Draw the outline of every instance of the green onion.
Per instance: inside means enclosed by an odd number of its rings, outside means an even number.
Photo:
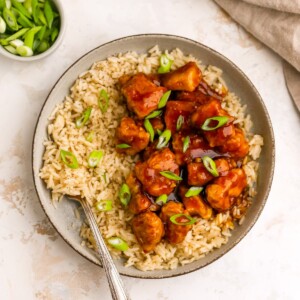
[[[3,47],[9,52],[13,54],[17,54],[16,48],[10,45],[6,46]]]
[[[121,187],[119,193],[119,198],[121,203],[125,206],[127,206],[131,198],[131,193],[128,185],[124,183]]]
[[[162,134],[162,131],[159,129],[156,130],[159,136],[160,135]]]
[[[170,59],[168,57],[166,54],[162,54],[160,58],[160,65],[158,69],[158,73],[161,74],[169,72],[173,63],[174,62]]]
[[[107,111],[108,107],[109,100],[107,92],[103,89],[102,89],[99,94],[98,103],[99,108],[101,109],[102,113],[105,113]]]
[[[86,137],[86,140],[89,142],[93,142],[94,137],[95,135],[94,131],[91,131],[91,133],[90,131]]]
[[[171,131],[167,129],[168,130],[166,130],[159,136],[158,143],[156,147],[158,149],[160,149],[166,146],[171,138]]]
[[[87,162],[88,160],[88,166],[92,168],[96,167],[103,156],[103,151],[99,150],[95,150],[91,152],[89,156]]]
[[[0,0],[0,11],[2,11],[5,6],[6,8],[6,5],[5,0]]]
[[[190,197],[199,195],[202,192],[203,188],[204,187],[199,187],[193,186],[195,187],[190,187],[188,191],[185,193],[185,197]]]
[[[22,40],[18,39],[14,40],[8,43],[15,48],[19,47],[24,45],[24,42]]]
[[[54,27],[51,34],[51,40],[53,43],[56,39],[59,33],[59,29],[56,27]]]
[[[178,132],[181,128],[184,122],[184,116],[180,115],[179,116],[176,123],[176,129]]]
[[[164,195],[160,195],[156,200],[155,203],[159,205],[162,205],[166,203],[168,198],[167,194],[162,194]]]
[[[70,168],[75,169],[79,168],[78,167],[78,162],[76,156],[71,152],[63,150],[60,150],[60,155],[62,160],[64,164]]]
[[[5,0],[5,4],[8,9],[11,9],[12,5],[11,0]]]
[[[76,128],[82,128],[88,121],[90,117],[92,110],[91,106],[90,108],[89,106],[83,113],[81,116],[82,117],[77,118],[75,122]]]
[[[53,11],[50,3],[48,0],[45,2],[44,9],[44,13],[47,21],[48,27],[49,28],[53,27],[52,26],[52,25],[54,18]]]
[[[39,0],[32,0],[31,3],[31,7],[32,13],[34,20],[34,21],[37,25],[39,21],[38,14],[39,16],[38,1]]]
[[[14,7],[25,16],[30,19],[31,17],[30,13],[27,10],[21,3],[15,0],[11,0],[12,4],[13,8]]]
[[[144,124],[144,126],[147,132],[149,133],[150,137],[150,141],[153,142],[155,134],[153,127],[150,121],[148,120],[150,119],[145,119]]]
[[[179,181],[183,179],[182,178],[174,173],[170,171],[161,171],[160,174],[165,177],[172,180],[175,180]]]
[[[29,27],[34,27],[34,24],[25,16],[21,13],[19,11],[18,15],[19,13],[19,16],[17,20],[20,25],[26,28]]]
[[[145,119],[149,119],[157,117],[161,115],[162,114],[162,110],[158,110],[154,111],[147,116],[146,117]]]
[[[29,29],[30,28],[24,28],[20,30],[14,34],[5,39],[5,41],[9,42],[19,38],[23,36]]]
[[[24,5],[23,3],[24,6],[30,14],[31,16],[32,14],[32,7],[31,6],[32,0],[25,0]]]
[[[17,22],[16,18],[12,12],[12,11],[7,8],[4,8],[3,11],[3,17],[6,22],[7,26],[14,31],[17,31],[19,27],[17,23]]]
[[[44,13],[41,9],[38,9],[38,17],[39,21],[43,24],[42,25],[49,27],[46,25],[48,25],[45,14]],[[49,29],[50,31],[50,28]]]
[[[0,16],[0,33],[5,33],[6,29],[6,24],[3,18]]]
[[[43,27],[40,26],[36,26],[38,27],[34,27],[28,31],[26,33],[24,37],[24,45],[32,49],[33,47],[34,38],[36,33]]]
[[[214,116],[216,117],[207,118],[201,127],[202,130],[207,131],[211,131],[223,126],[224,125],[228,122],[229,118],[226,116]],[[209,125],[211,121],[216,121],[217,123],[218,124],[212,127]]]
[[[112,201],[110,200],[104,200],[97,202],[95,205],[96,209],[101,212],[110,211],[112,210]]]
[[[202,159],[204,165],[208,172],[209,171],[214,177],[218,177],[219,175],[216,165],[213,159],[208,156],[204,156]]]
[[[170,217],[170,221],[176,225],[184,226],[188,225],[191,225],[195,223],[196,221],[196,219],[195,219],[190,216],[186,214],[180,213],[182,214],[177,214]],[[185,217],[183,218],[190,220],[187,222],[178,222],[177,219],[183,217]]]
[[[183,153],[185,153],[189,147],[190,141],[190,137],[188,136],[186,136],[183,142]]]
[[[165,93],[163,95],[160,100],[158,104],[158,109],[165,107],[169,98],[171,94],[171,90],[170,90]]]
[[[25,46],[21,46],[17,48],[16,49],[17,52],[20,56],[25,57],[29,57],[33,55],[33,50],[27,46],[23,45]]]
[[[109,245],[110,245],[116,249],[121,251],[125,251],[128,250],[129,246],[128,245],[125,241],[118,237],[112,237],[107,240]]]
[[[122,149],[126,149],[132,147],[130,145],[123,143],[124,144],[120,144],[116,145],[117,148]]]

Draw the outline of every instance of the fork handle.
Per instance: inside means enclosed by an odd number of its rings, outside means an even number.
[[[95,218],[91,208],[87,202],[81,199],[81,203],[88,220],[95,239],[98,251],[100,255],[100,260],[105,270],[107,276],[110,289],[113,300],[129,300],[129,298],[126,291],[122,280],[119,273],[116,268],[111,256],[100,232]]]

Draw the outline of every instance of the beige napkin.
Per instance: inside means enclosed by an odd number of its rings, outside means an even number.
[[[300,71],[300,0],[224,0],[215,0],[230,16],[244,27],[250,33],[277,53],[299,71]],[[300,83],[299,85],[299,93],[300,95]],[[294,74],[300,76],[297,72]]]

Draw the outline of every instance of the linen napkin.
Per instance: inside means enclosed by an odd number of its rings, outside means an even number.
[[[220,6],[236,21],[242,25],[245,29],[270,48],[277,53],[297,70],[299,72],[293,72],[293,76],[288,78],[286,76],[287,86],[289,86],[288,81],[291,80],[295,81],[300,79],[300,0],[222,0],[214,0]],[[295,94],[300,94],[300,83],[298,89]],[[295,93],[290,91],[291,95]],[[300,104],[298,108],[300,111]]]

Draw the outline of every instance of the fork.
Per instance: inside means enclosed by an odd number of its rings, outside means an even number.
[[[71,196],[67,195],[66,197],[69,199],[74,200],[80,203],[84,211],[90,225],[90,228],[94,236],[101,263],[105,270],[113,300],[129,300],[129,298],[126,291],[122,280],[118,271],[117,270],[115,265],[109,252],[99,229],[94,215],[90,206],[85,200],[77,196]]]

